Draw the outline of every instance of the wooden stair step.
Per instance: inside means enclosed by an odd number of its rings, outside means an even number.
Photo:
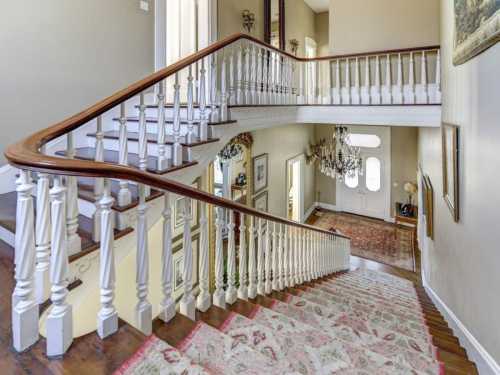
[[[186,142],[186,137],[182,135],[180,144],[185,147],[194,147],[219,141],[219,138],[210,138],[205,141],[197,141],[189,143]],[[115,130],[116,131],[107,131],[103,133],[105,139],[119,140],[120,132]],[[135,132],[127,132],[127,140],[138,142],[139,140],[139,133]],[[147,133],[146,138],[148,143],[157,144],[157,134],[153,133]],[[168,145],[173,145],[175,142],[175,137],[172,135],[166,135],[166,139],[165,143]],[[97,133],[88,133],[87,136],[95,138]]]
[[[212,126],[224,125],[236,123],[238,121],[234,120],[226,120],[224,121],[209,121],[208,120],[207,125]],[[139,122],[139,117],[137,116],[126,116],[127,122]],[[158,118],[154,117],[148,117],[150,116],[146,117],[146,123],[156,123],[158,122]],[[165,123],[169,124],[173,124],[174,121],[173,118],[166,118]],[[199,121],[201,120],[193,120],[193,125],[195,126],[199,126],[201,122]],[[181,118],[180,123],[184,125],[188,124],[188,121],[186,119],[182,119]],[[121,118],[116,117],[112,120],[119,123],[120,119]]]
[[[161,170],[157,169],[157,157],[152,156],[148,156],[147,163],[147,171],[151,173],[160,174],[165,174],[189,167],[197,164],[197,161],[185,161],[181,166],[172,166]],[[75,148],[75,158],[77,159],[95,161],[95,148],[87,147]],[[104,150],[104,161],[109,163],[118,164],[119,156],[119,151]],[[139,169],[139,158],[138,154],[128,153],[128,166]],[[66,156],[66,151],[57,151],[55,155],[62,156]]]

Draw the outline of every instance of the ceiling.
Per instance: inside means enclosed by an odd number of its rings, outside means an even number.
[[[313,11],[317,13],[324,12],[329,10],[329,4],[330,0],[304,0]]]

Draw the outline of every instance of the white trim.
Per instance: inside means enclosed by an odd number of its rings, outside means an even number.
[[[300,180],[299,203],[299,209],[298,216],[300,221],[304,220],[305,203],[304,205],[305,197],[305,178],[304,180],[305,172],[305,167],[306,161],[305,154],[300,154],[296,156],[287,160],[286,162],[285,185],[286,189],[285,190],[285,206],[288,211],[288,193],[289,193],[288,189],[289,169],[293,163],[298,162],[300,171]],[[288,212],[286,214],[288,217]]]
[[[166,23],[166,0],[155,0],[154,14],[155,20],[155,33],[154,38],[155,48],[154,52],[155,70],[156,71],[166,67],[166,50],[167,46]]]
[[[339,210],[337,206],[332,204],[320,202],[315,202],[315,206],[318,207],[328,210],[338,212],[336,211],[340,211]]]
[[[316,203],[313,203],[306,211],[303,216],[301,222],[304,223],[312,214],[316,208]]]
[[[500,374],[500,366],[458,318],[453,312],[440,298],[427,282],[427,281],[422,273],[422,279],[423,285],[430,295],[433,301],[449,323],[455,334],[457,334],[460,342],[465,348],[469,356],[476,364],[479,374],[496,374],[496,375]]]
[[[7,229],[1,226],[0,227],[0,239],[5,242],[12,247],[15,247],[15,233],[14,233]]]

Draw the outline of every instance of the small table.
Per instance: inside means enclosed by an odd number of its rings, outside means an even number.
[[[413,206],[413,216],[405,216],[401,214],[401,211],[403,204],[399,202],[396,202],[395,209],[395,224],[399,225],[403,225],[412,228],[413,238],[413,250],[415,251],[417,247],[417,238],[418,216],[418,208],[415,206]]]

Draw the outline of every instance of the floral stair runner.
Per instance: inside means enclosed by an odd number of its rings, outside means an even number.
[[[119,369],[116,374],[310,374],[402,374],[443,374],[443,364],[436,359],[435,350],[421,311],[415,289],[409,281],[373,271],[358,270],[339,275],[314,287],[303,287],[297,295],[285,294],[287,302],[274,300],[270,309],[256,305],[248,317],[230,312],[228,317],[218,329],[199,321],[189,335],[175,348],[154,336],[150,337],[140,350]]]

